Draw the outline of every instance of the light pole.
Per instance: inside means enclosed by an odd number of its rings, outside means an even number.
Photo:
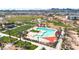
[[[38,43],[39,41],[39,37],[37,37],[38,39]]]
[[[21,31],[19,35],[20,36],[20,40],[21,42],[22,33]]]
[[[9,35],[9,39],[11,43],[11,38],[10,34],[11,36],[10,30],[8,30]]]

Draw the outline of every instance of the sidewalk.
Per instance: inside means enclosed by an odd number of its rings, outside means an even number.
[[[63,35],[65,34],[63,30],[61,36],[62,37],[60,37],[56,46],[57,51],[58,50],[61,50],[61,46],[63,41],[62,39],[64,36]]]
[[[51,47],[41,44],[34,42],[22,39],[20,40],[30,42],[33,44],[38,46],[39,48],[38,49],[42,47],[45,47],[47,51],[48,50],[55,50],[55,48]]]
[[[59,39],[57,44],[56,47],[57,50],[61,50],[62,41],[64,40],[60,39]]]
[[[41,48],[41,47],[45,47],[47,50],[54,50],[54,48],[53,47],[45,46],[45,45],[34,42],[26,40],[25,41],[22,37],[21,40],[24,41],[30,42],[35,45],[36,45]],[[6,34],[0,33],[1,36],[7,36],[8,37],[10,35]],[[20,40],[20,38],[14,36],[10,36],[13,38],[17,38],[16,39]],[[38,47],[38,49],[39,49],[39,48]]]

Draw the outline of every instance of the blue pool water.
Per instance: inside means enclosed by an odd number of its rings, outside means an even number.
[[[41,30],[45,32],[41,34],[40,37],[47,37],[53,35],[55,35],[56,30],[53,30],[46,27],[40,27],[36,29],[39,30],[40,31]],[[37,34],[36,36],[38,36]]]

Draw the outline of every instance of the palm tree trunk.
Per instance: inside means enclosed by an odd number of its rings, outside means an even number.
[[[10,31],[9,29],[9,39],[11,43],[11,38],[10,33],[11,35]]]

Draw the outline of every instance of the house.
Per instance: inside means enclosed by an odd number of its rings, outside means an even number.
[[[70,20],[78,20],[79,19],[79,15],[69,15],[67,18]]]

